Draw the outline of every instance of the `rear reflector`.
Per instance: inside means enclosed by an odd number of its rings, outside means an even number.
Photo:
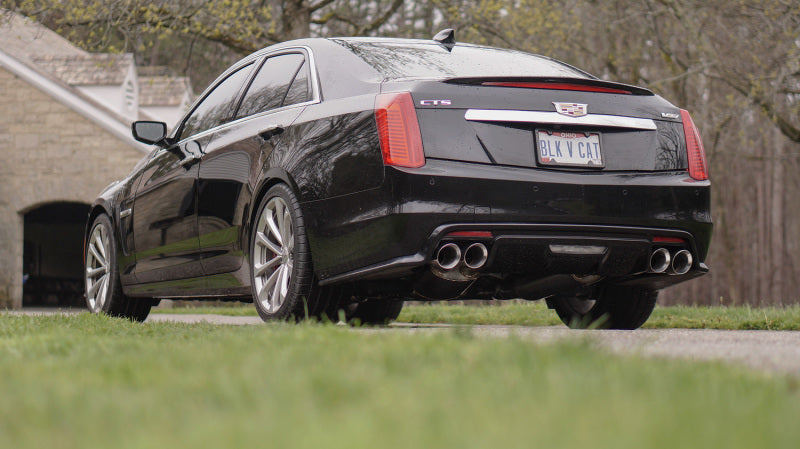
[[[656,236],[652,239],[653,243],[678,243],[680,244],[685,243],[685,240],[681,238],[662,236]]]
[[[565,83],[530,82],[483,82],[482,85],[487,86],[510,87],[542,89],[563,90],[593,92],[623,94],[631,94],[631,92],[626,90],[599,86]]]
[[[384,163],[393,166],[416,168],[423,167],[425,160],[419,127],[412,97],[409,92],[402,93],[390,93],[377,95],[375,101],[375,114]]]
[[[489,231],[455,231],[447,234],[445,237],[462,237],[483,238],[491,238],[493,234]]]
[[[683,124],[688,156],[689,174],[691,178],[700,181],[706,180],[709,178],[704,147],[697,128],[694,123],[688,111],[681,109],[680,111]]]

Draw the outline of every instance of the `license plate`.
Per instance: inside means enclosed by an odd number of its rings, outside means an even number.
[[[601,150],[599,133],[584,133],[537,130],[537,157],[540,164],[550,166],[570,166],[599,168],[604,167]]]

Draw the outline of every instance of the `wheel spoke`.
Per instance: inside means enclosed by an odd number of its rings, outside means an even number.
[[[285,224],[283,220],[284,210],[285,209],[283,201],[279,198],[275,198],[277,199],[273,199],[274,209],[274,215],[273,219],[275,220],[279,234],[279,241],[281,242],[282,246],[285,245]]]
[[[271,259],[267,262],[263,264],[254,264],[254,277],[262,276],[266,270],[273,267],[282,261],[280,256],[276,256]]]
[[[98,289],[104,281],[105,279],[105,275],[104,275],[92,283],[92,284],[88,292],[88,296],[90,297],[94,297]]]
[[[281,267],[277,270],[278,276],[274,285],[272,289],[270,301],[271,308],[270,312],[275,312],[280,307],[282,303],[282,299],[280,294],[281,286],[283,279],[285,270],[282,264]]]
[[[105,257],[100,254],[96,248],[96,245],[94,245],[98,242],[96,241],[91,244],[90,244],[88,249],[90,253],[95,259],[99,264],[105,267],[107,264],[105,260]]]
[[[272,288],[278,280],[279,276],[280,269],[273,272],[267,279],[263,284],[259,292],[259,298],[267,302],[268,306],[270,301],[269,293]],[[266,297],[262,294],[267,293]]]
[[[281,254],[281,248],[270,241],[266,237],[262,231],[257,233],[256,243],[267,248],[274,254]]]
[[[108,281],[108,276],[104,275],[100,281],[100,288],[98,294],[96,298],[96,306],[99,312],[105,304],[108,291],[107,287]]]
[[[292,227],[291,216],[288,209],[285,209],[282,217],[281,218],[281,230],[282,234],[281,236],[285,246],[291,249],[293,246],[293,242]]]
[[[102,256],[102,260],[105,260],[107,257],[107,255],[104,242],[105,238],[104,232],[101,226],[98,230],[98,236],[93,240],[96,246]]]
[[[282,280],[280,292],[282,298],[286,297],[288,293],[288,287],[290,276],[290,272],[288,268],[288,264],[285,264],[280,267],[284,270],[284,274],[281,280]]]
[[[93,278],[101,274],[105,274],[106,270],[105,266],[101,266],[94,268],[87,268],[87,276]]]
[[[265,217],[267,226],[269,230],[269,233],[275,240],[279,245],[283,244],[281,235],[277,224],[276,224],[271,212]]]

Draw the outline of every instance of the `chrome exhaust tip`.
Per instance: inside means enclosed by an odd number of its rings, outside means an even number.
[[[671,258],[670,254],[668,250],[664,248],[661,248],[654,250],[650,257],[649,264],[649,272],[654,273],[662,273],[666,271],[670,266]]]
[[[463,258],[464,264],[467,268],[475,270],[481,268],[486,262],[488,258],[488,248],[482,243],[474,243],[467,247],[467,248],[464,252]]]
[[[435,263],[440,270],[451,270],[458,266],[461,259],[461,249],[454,243],[448,243],[441,246],[436,254]]]
[[[693,262],[693,258],[691,254],[688,250],[680,250],[673,256],[671,266],[671,273],[677,275],[682,275],[687,273],[691,269]]]

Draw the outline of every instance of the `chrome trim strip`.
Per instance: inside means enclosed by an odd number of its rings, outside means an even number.
[[[469,121],[512,122],[569,125],[583,125],[650,130],[657,130],[654,120],[631,117],[593,114],[578,117],[570,117],[553,112],[533,111],[509,110],[468,109],[465,114],[465,119]]]
[[[119,213],[120,219],[126,218],[132,214],[132,209],[128,209],[120,211],[120,215]]]

